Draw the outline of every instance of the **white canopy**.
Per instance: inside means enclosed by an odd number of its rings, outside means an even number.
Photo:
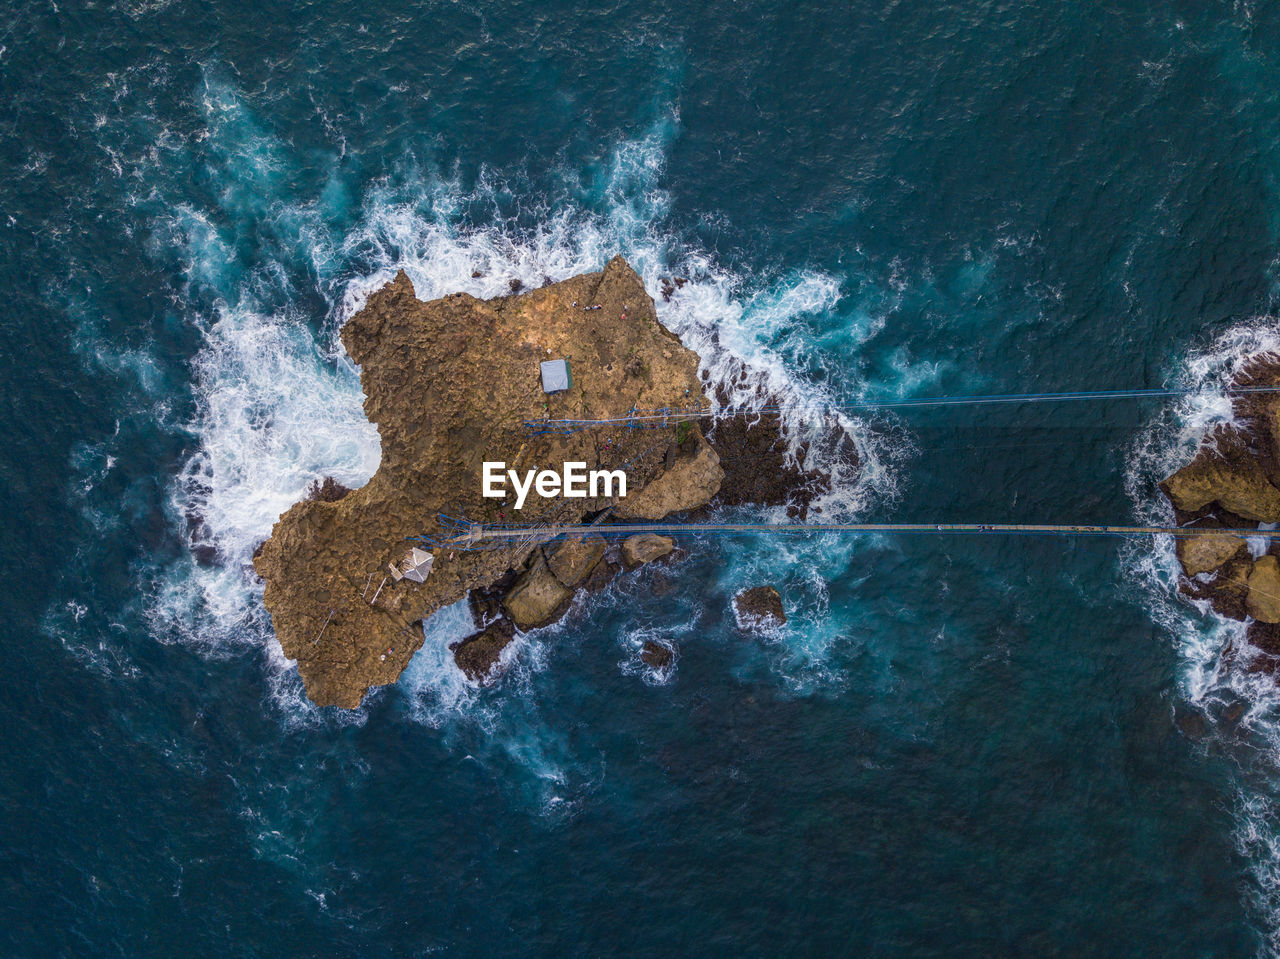
[[[432,569],[434,561],[434,555],[415,546],[399,563],[391,564],[390,569],[392,577],[396,580],[405,579],[420,583],[424,582]]]

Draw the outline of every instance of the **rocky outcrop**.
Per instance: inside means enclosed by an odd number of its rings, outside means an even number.
[[[1245,541],[1236,535],[1208,532],[1201,535],[1179,538],[1175,543],[1177,556],[1186,575],[1192,577],[1204,573],[1215,572],[1235,556],[1247,551]]]
[[[505,611],[514,623],[523,630],[544,626],[560,618],[567,609],[573,596],[573,590],[559,581],[552,572],[544,558],[539,555],[533,563],[520,577],[502,601]]]
[[[652,640],[645,640],[640,653],[640,659],[647,665],[656,670],[665,670],[674,662],[675,654],[671,647]]]
[[[725,475],[720,465],[719,456],[703,436],[697,424],[690,422],[684,428],[689,435],[683,442],[673,443],[664,472],[637,494],[620,500],[612,515],[619,520],[661,520],[673,514],[705,506],[720,489]]]
[[[1247,617],[1246,602],[1248,594],[1248,579],[1253,567],[1253,560],[1246,550],[1236,554],[1208,577],[1184,578],[1179,586],[1182,592],[1194,599],[1208,601],[1215,612],[1225,617],[1243,621]]]
[[[369,688],[394,682],[423,642],[422,619],[469,594],[478,632],[454,646],[455,660],[472,681],[489,676],[515,631],[552,623],[570,606],[575,590],[599,590],[619,571],[673,556],[674,542],[651,533],[629,538],[616,553],[597,535],[553,546],[520,545],[489,551],[433,546],[431,571],[423,582],[390,574],[425,535],[441,542],[453,534],[439,527],[442,514],[484,523],[580,525],[589,519],[654,519],[722,504],[783,503],[802,517],[810,498],[829,486],[832,477],[804,469],[808,449],[788,449],[776,414],[709,422],[695,417],[644,430],[607,426],[563,434],[528,426],[541,419],[618,420],[631,409],[709,410],[698,371],[700,359],[662,326],[640,278],[620,256],[601,271],[488,300],[457,294],[422,303],[404,272],[370,297],[342,330],[343,345],[360,370],[366,415],[379,431],[382,459],[369,483],[353,491],[327,479],[283,514],[254,556],[254,567],[265,582],[263,599],[285,655],[296,662],[308,696],[320,705],[356,707]],[[497,460],[520,472],[584,461],[589,469],[626,469],[627,497],[528,498],[517,513],[514,498],[484,498],[481,464]],[[573,375],[570,389],[549,395],[541,390],[539,363],[550,358],[567,358]],[[857,465],[843,433],[832,430],[822,462]]]
[[[569,607],[576,588],[587,579],[604,557],[606,546],[605,540],[599,534],[582,537],[572,537],[535,552],[524,572],[520,574],[502,599],[503,608],[512,621],[522,630],[545,626],[559,619]]]
[[[716,452],[725,475],[711,506],[734,506],[752,504],[786,507],[791,518],[806,519],[811,501],[832,489],[835,478],[832,472],[806,465],[811,459],[823,462],[833,471],[838,470],[850,475],[859,469],[859,458],[849,436],[834,423],[813,432],[815,448],[803,442],[793,450],[784,435],[781,417],[776,413],[720,418],[708,427],[706,438]],[[769,409],[785,404],[785,400],[762,391],[757,391],[746,399],[736,398],[737,405],[750,409]],[[718,390],[718,401],[727,408],[736,402],[725,390]],[[741,381],[748,379],[747,371],[741,368],[737,378]]]
[[[1198,512],[1211,504],[1249,521],[1271,523],[1280,522],[1280,490],[1273,486],[1258,460],[1249,450],[1243,437],[1235,434],[1220,434],[1216,446],[1203,448],[1189,464],[1165,480],[1161,486],[1175,507],[1184,512]]]
[[[1259,622],[1273,624],[1280,623],[1280,562],[1275,555],[1266,555],[1256,560],[1247,578],[1247,588],[1246,609],[1250,617]]]
[[[1240,392],[1241,388],[1280,385],[1280,356],[1262,355],[1251,358],[1231,387],[1236,424],[1215,429],[1189,463],[1159,484],[1172,505],[1178,524],[1204,532],[1178,538],[1175,548],[1184,576],[1179,589],[1193,599],[1207,601],[1218,615],[1249,622],[1248,641],[1268,662],[1253,665],[1276,673],[1280,650],[1280,544],[1272,542],[1266,554],[1255,559],[1242,536],[1224,530],[1246,530],[1280,520],[1280,393]]]
[[[786,618],[780,595],[773,586],[761,586],[740,591],[734,598],[734,607],[737,621],[740,628],[747,630],[775,628],[786,623]]]
[[[311,500],[318,500],[324,502],[336,502],[352,492],[351,489],[339,483],[332,476],[326,476],[322,481],[318,480],[314,481],[308,491],[307,498]]]
[[[470,680],[483,683],[490,680],[495,674],[494,667],[500,663],[501,653],[514,638],[515,632],[513,624],[506,620],[498,620],[479,632],[451,645],[457,665]]]
[[[598,535],[589,536],[568,538],[557,544],[547,557],[547,567],[552,574],[563,586],[573,588],[589,576],[605,555],[606,543],[603,537]]]
[[[626,568],[631,569],[653,562],[672,553],[676,545],[672,538],[658,534],[642,533],[625,538],[621,547],[621,557]]]
[[[663,473],[665,445],[645,453],[664,434],[657,430],[593,430],[567,435],[531,435],[524,422],[546,417],[595,418],[619,416],[629,410],[707,405],[698,374],[698,358],[658,322],[653,303],[636,273],[618,256],[602,270],[517,295],[483,301],[462,293],[422,303],[404,272],[374,294],[342,330],[343,345],[360,369],[366,416],[379,428],[382,458],[378,471],[366,485],[334,500],[304,498],[281,517],[253,561],[265,582],[264,601],[285,655],[296,662],[308,695],[320,705],[357,706],[370,687],[394,682],[424,640],[418,623],[433,611],[497,580],[527,557],[511,550],[466,551],[435,548],[433,570],[424,583],[389,578],[387,565],[404,559],[408,537],[440,533],[438,518],[441,513],[486,522],[576,522],[612,504],[603,498],[548,499],[532,496],[518,514],[513,501],[482,497],[482,462],[503,461],[515,469],[580,460],[595,469],[627,466],[629,495]],[[539,361],[564,356],[571,364],[573,387],[549,396],[541,391]],[[668,443],[677,440],[674,423],[665,431]]]
[[[592,571],[580,585],[580,588],[589,593],[595,593],[604,589],[622,569],[619,563],[614,561],[607,557],[597,564]]]

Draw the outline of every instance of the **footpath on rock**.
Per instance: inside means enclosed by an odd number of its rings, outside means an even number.
[[[365,411],[381,438],[381,465],[366,486],[350,491],[327,480],[283,514],[254,556],[254,567],[265,582],[264,601],[285,654],[296,662],[308,696],[318,704],[357,707],[370,688],[394,682],[424,641],[420,621],[469,594],[479,631],[453,647],[457,664],[472,681],[489,679],[515,632],[542,626],[563,615],[578,590],[602,588],[618,570],[681,555],[669,537],[635,536],[613,550],[598,535],[538,546],[469,551],[436,548],[411,556],[412,537],[435,532],[441,513],[486,523],[575,525],[607,511],[620,520],[656,520],[719,503],[790,503],[799,514],[830,477],[804,472],[788,457],[774,418],[716,423],[705,434],[697,422],[674,417],[669,425],[641,430],[618,426],[564,434],[529,431],[526,421],[544,418],[613,418],[635,409],[707,409],[697,356],[662,325],[640,277],[618,256],[601,271],[488,301],[460,293],[429,302],[419,301],[405,272],[374,294],[342,330],[342,343],[361,371]],[[504,499],[483,497],[483,463],[500,462],[515,470],[559,470],[570,461],[627,473],[627,496],[528,497],[517,513],[514,493]],[[568,361],[568,389],[545,393],[540,364],[561,359]]]

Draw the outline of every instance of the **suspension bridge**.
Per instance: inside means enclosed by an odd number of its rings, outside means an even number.
[[[1061,524],[989,524],[955,523],[933,524],[883,523],[636,523],[569,525],[564,526],[473,523],[441,515],[440,522],[447,535],[437,538],[421,537],[434,545],[466,550],[546,543],[562,537],[589,534],[622,537],[645,533],[662,534],[816,534],[833,532],[860,535],[910,534],[917,535],[1010,535],[1131,538],[1155,536],[1190,537],[1211,533],[1280,541],[1280,530],[1245,528],[1214,529],[1201,527]]]
[[[608,508],[588,524],[558,525],[554,520],[537,524],[500,524],[473,522],[440,514],[441,535],[408,537],[431,545],[464,550],[514,548],[521,551],[563,537],[590,533],[618,537],[647,533],[668,534],[774,534],[811,535],[830,533],[857,535],[995,535],[1132,538],[1163,536],[1182,538],[1214,533],[1280,541],[1280,530],[1246,528],[1212,529],[1201,527],[1075,524],[949,523],[603,523],[612,507]],[[553,433],[568,434],[597,427],[664,428],[690,419],[716,419],[732,416],[804,414],[823,416],[844,412],[868,412],[915,408],[1178,398],[1206,394],[1204,389],[1129,389],[1119,390],[948,396],[832,404],[781,404],[729,409],[688,408],[634,409],[621,416],[590,419],[550,418],[524,421],[525,428],[533,434]],[[1228,398],[1253,394],[1280,394],[1280,385],[1224,387],[1218,395]]]
[[[530,419],[523,422],[524,428],[534,435],[546,433],[570,434],[581,430],[611,426],[631,428],[662,428],[684,420],[795,414],[823,417],[844,412],[855,413],[943,407],[1007,405],[1015,404],[1180,398],[1206,394],[1203,389],[1127,389],[1119,390],[939,396],[879,401],[868,400],[845,403],[796,403],[714,409],[701,407],[645,409],[634,409],[619,416],[586,419],[558,418]],[[1280,385],[1228,387],[1220,392],[1225,397],[1280,393]]]

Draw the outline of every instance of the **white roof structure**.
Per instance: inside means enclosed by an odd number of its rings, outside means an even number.
[[[571,388],[572,384],[571,374],[566,359],[557,359],[541,362],[541,373],[543,392],[550,393],[565,391]]]
[[[390,573],[394,580],[406,579],[419,583],[423,583],[432,570],[434,559],[432,554],[415,546],[399,563],[389,564]]]

